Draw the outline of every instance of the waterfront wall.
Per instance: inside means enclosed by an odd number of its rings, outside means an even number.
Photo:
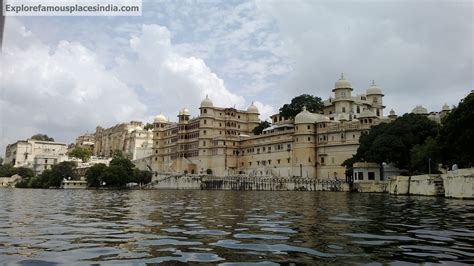
[[[388,192],[388,182],[386,181],[360,181],[358,182],[353,184],[353,191],[355,191],[365,193],[381,193]]]
[[[452,171],[448,171],[448,173],[443,175],[443,179],[445,191],[445,197],[458,198],[474,199],[474,168],[470,168],[468,169],[461,169]]]
[[[437,196],[442,196],[456,198],[474,198],[473,188],[474,186],[474,168],[467,169],[461,169],[447,172],[446,174],[407,176],[394,176],[389,179],[388,186],[388,193],[396,195],[414,195]]]
[[[244,175],[228,176],[223,177],[217,176],[180,175],[160,176],[152,181],[148,188],[163,189],[192,189],[215,190],[282,190],[305,191],[344,191],[346,192],[350,190],[349,185],[341,180],[318,180],[310,178],[301,178],[297,177],[291,178],[283,178],[267,176],[256,176],[252,177]]]
[[[389,183],[389,193],[397,195],[413,195],[436,196],[444,196],[444,192],[443,181],[440,175],[419,175],[415,176],[395,176],[390,178]]]

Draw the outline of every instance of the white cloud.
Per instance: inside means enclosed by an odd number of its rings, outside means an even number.
[[[240,109],[246,107],[246,102],[244,98],[229,91],[226,87],[223,80],[216,75],[206,64],[202,59],[191,56],[183,56],[176,51],[171,42],[171,35],[167,28],[157,25],[143,25],[141,32],[130,39],[130,46],[134,54],[129,58],[117,58],[118,66],[115,70],[129,85],[142,87],[154,100],[153,107],[156,113],[163,112],[172,117],[178,112],[179,108],[187,107],[196,115],[201,100],[208,94],[216,106],[235,106]]]
[[[146,109],[133,90],[107,69],[98,61],[95,53],[78,43],[62,41],[55,46],[50,46],[38,41],[32,33],[25,34],[25,28],[15,20],[10,19],[8,30],[5,35],[9,40],[0,58],[2,67],[0,71],[0,99],[1,103],[0,110],[1,129],[0,136],[0,147],[4,148],[6,144],[28,137],[35,133],[45,133],[54,137],[59,141],[72,141],[74,137],[87,130],[93,131],[97,125],[109,126],[115,123],[127,121],[136,118],[143,117]],[[10,42],[14,39],[15,43]]]

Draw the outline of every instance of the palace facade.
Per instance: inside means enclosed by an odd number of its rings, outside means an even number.
[[[304,108],[294,119],[287,119],[277,114],[271,116],[272,124],[259,135],[255,135],[251,132],[260,122],[258,108],[252,104],[245,111],[232,108],[215,107],[207,96],[201,103],[199,116],[191,119],[187,108],[179,111],[177,124],[170,122],[161,114],[155,117],[153,133],[153,150],[151,168],[157,172],[166,172],[199,174],[212,173],[218,175],[247,174],[257,176],[268,175],[286,177],[296,176],[323,179],[340,179],[345,177],[345,169],[341,164],[357,152],[361,134],[367,133],[371,126],[396,118],[395,114],[391,112],[391,118],[383,116],[383,94],[381,89],[373,82],[364,94],[352,95],[353,87],[343,76],[336,82],[333,91],[334,95],[324,102],[324,109],[322,114],[311,113]]]
[[[104,128],[97,126],[95,134],[86,134],[81,136],[76,139],[76,145],[80,146],[85,144],[93,146],[93,155],[99,157],[103,157],[107,158],[112,157],[114,152],[121,151],[123,155],[132,160],[143,158],[151,155],[152,147],[152,131],[143,128],[142,122],[138,121],[132,121],[128,123],[121,123],[109,128]],[[79,142],[89,135],[93,135],[93,141]],[[92,139],[90,136],[88,139]]]

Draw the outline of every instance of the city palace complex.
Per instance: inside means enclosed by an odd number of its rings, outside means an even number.
[[[152,170],[155,174],[164,173],[211,174],[221,176],[241,174],[251,176],[305,177],[320,179],[345,179],[345,168],[341,164],[356,153],[361,135],[367,133],[373,125],[394,120],[397,116],[393,110],[384,117],[383,90],[373,82],[363,94],[354,94],[352,84],[342,76],[334,83],[333,95],[323,102],[324,106],[322,113],[311,113],[305,108],[293,118],[288,118],[275,114],[271,116],[271,126],[263,130],[262,134],[256,135],[251,132],[261,122],[258,108],[252,103],[245,111],[230,107],[221,107],[206,96],[199,105],[199,116],[191,117],[189,110],[184,108],[177,113],[178,122],[171,122],[161,113],[154,118],[152,128],[145,129],[142,122],[136,121],[119,124],[110,128],[97,127],[95,133],[78,136],[74,145],[90,149],[98,162],[111,157],[116,150],[120,151],[143,170]],[[5,162],[18,166],[28,166],[38,173],[56,163],[67,159],[67,144],[54,142],[30,140],[21,140],[8,146],[6,150]],[[416,106],[412,112],[423,115],[439,123],[450,110],[445,104],[441,111],[429,113],[423,106]]]

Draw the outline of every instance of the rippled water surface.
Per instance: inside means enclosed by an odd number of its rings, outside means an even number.
[[[0,264],[50,264],[55,263],[78,264],[95,264],[196,263],[234,265],[254,263],[260,265],[274,265],[292,262],[303,264],[318,264],[339,263],[351,264],[377,262],[382,263],[394,262],[464,264],[474,264],[474,201],[424,197],[396,197],[383,194],[356,194],[329,192],[175,191],[170,190],[126,191],[0,189]]]

